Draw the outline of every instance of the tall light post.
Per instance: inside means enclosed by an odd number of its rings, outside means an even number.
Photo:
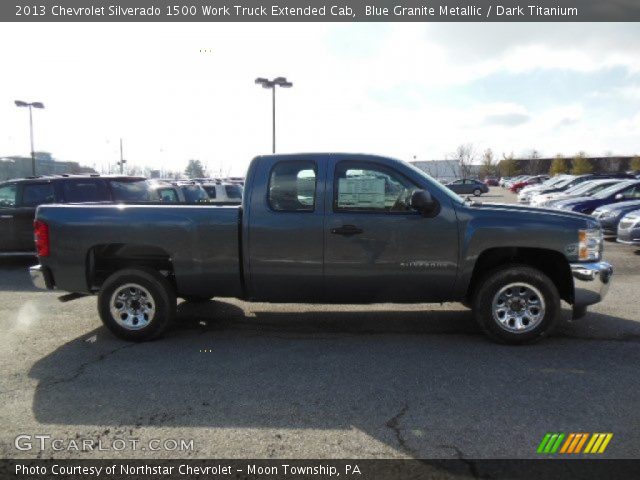
[[[35,178],[36,174],[36,167],[34,146],[33,125],[32,112],[32,108],[44,109],[43,103],[39,102],[26,102],[19,100],[15,100],[15,105],[18,107],[29,107],[29,115],[30,137],[31,152],[32,164],[32,174]]]
[[[264,88],[272,90],[272,153],[275,153],[276,149],[276,104],[275,95],[276,87],[286,88],[290,88],[293,84],[284,77],[277,77],[272,80],[260,77],[255,80],[255,84],[260,84]]]

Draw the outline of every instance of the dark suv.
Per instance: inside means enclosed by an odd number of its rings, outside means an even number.
[[[66,175],[62,176],[48,176],[9,180],[0,183],[0,255],[27,254],[34,251],[33,224],[36,209],[40,204],[59,203],[137,203],[150,201],[148,185],[144,177],[85,175]]]

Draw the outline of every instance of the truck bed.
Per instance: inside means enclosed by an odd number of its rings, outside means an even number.
[[[237,206],[182,205],[48,205],[39,207],[38,218],[49,226],[51,245],[50,257],[42,259],[42,265],[57,273],[52,281],[59,289],[74,292],[88,293],[94,291],[101,279],[100,270],[111,271],[114,263],[129,265],[143,265],[148,262],[162,262],[164,271],[175,282],[177,292],[182,296],[243,296],[240,261],[239,225],[241,208]]]

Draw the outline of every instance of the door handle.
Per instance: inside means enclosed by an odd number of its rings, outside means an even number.
[[[12,219],[14,218],[13,215],[0,215],[0,219]]]
[[[330,229],[332,234],[345,235],[353,235],[363,233],[363,230],[353,225],[343,225],[342,227],[334,228]]]

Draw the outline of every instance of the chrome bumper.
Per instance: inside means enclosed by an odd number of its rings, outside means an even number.
[[[595,263],[576,263],[570,265],[574,284],[574,310],[582,308],[600,302],[605,296],[608,291],[613,272],[613,268],[608,262],[599,262]]]
[[[53,285],[52,278],[50,272],[47,268],[40,265],[37,265],[29,267],[29,271],[32,283],[36,288],[41,289],[53,289]]]

